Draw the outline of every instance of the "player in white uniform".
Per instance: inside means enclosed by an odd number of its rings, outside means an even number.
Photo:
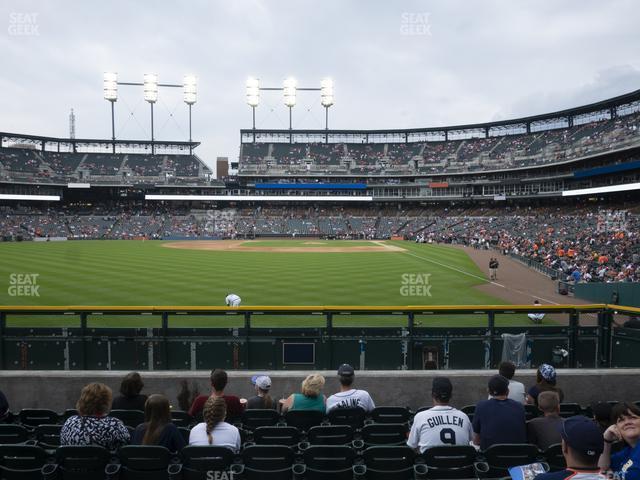
[[[466,414],[448,405],[452,394],[452,385],[449,379],[445,377],[437,377],[433,379],[432,390],[432,396],[434,405],[431,409],[423,411],[415,415],[408,440],[407,445],[421,453],[430,447],[445,445],[469,445],[472,438],[472,423]]]
[[[241,299],[238,295],[231,293],[226,296],[225,301],[225,305],[235,307],[240,306],[241,300]]]
[[[352,366],[348,364],[342,364],[338,370],[338,378],[341,385],[340,392],[330,396],[326,401],[326,409],[327,413],[334,408],[350,408],[359,407],[369,412],[375,408],[375,404],[367,391],[352,388],[354,377],[354,370]]]

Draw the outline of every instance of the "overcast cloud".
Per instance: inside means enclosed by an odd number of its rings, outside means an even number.
[[[198,101],[193,110],[193,139],[203,142],[196,152],[211,166],[217,156],[239,157],[239,129],[251,127],[251,112],[244,99],[244,82],[250,74],[260,78],[263,86],[280,86],[285,76],[296,76],[299,86],[319,86],[320,79],[329,75],[335,80],[336,104],[330,109],[330,128],[408,128],[473,123],[548,112],[595,101],[640,89],[640,3],[636,0],[515,1],[445,0],[437,1],[339,0],[244,0],[171,2],[167,1],[67,1],[3,0],[0,4],[0,21],[5,25],[0,39],[0,131],[67,137],[69,109],[77,113],[77,138],[111,138],[110,108],[102,96],[102,72],[118,71],[120,81],[141,81],[143,73],[158,73],[160,82],[181,83],[185,72],[199,76]],[[139,88],[121,86],[116,107],[116,137],[124,139],[150,138],[149,109]],[[187,109],[179,89],[163,89],[155,111],[156,139],[185,141],[188,137]],[[300,92],[293,116],[294,128],[324,128],[324,115],[317,92]],[[257,128],[288,128],[288,115],[278,92],[265,92],[257,112]]]

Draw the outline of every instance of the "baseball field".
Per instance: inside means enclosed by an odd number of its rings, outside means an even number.
[[[255,240],[251,241],[191,241],[179,242],[157,241],[81,241],[0,243],[0,279],[4,285],[0,292],[0,303],[4,305],[54,305],[223,306],[226,294],[237,293],[242,299],[242,306],[291,305],[343,305],[362,306],[389,305],[502,304],[506,302],[482,292],[475,287],[487,283],[486,277],[464,251],[452,247],[396,241]],[[137,316],[131,318],[119,317],[91,318],[97,324],[150,326],[159,320]],[[71,320],[63,317],[10,317],[7,322],[27,322],[34,325],[67,324]],[[391,318],[353,318],[342,319],[349,324],[401,324],[406,320]],[[211,323],[211,318],[186,317],[172,321],[173,325],[197,326]],[[300,319],[288,317],[278,319],[264,318],[259,321],[281,325],[300,325]],[[485,325],[485,316],[455,318],[464,325]],[[504,316],[499,321],[503,324],[527,323],[524,315]],[[434,324],[448,325],[454,319],[450,316],[425,320]],[[221,324],[238,322],[234,319],[218,319]],[[309,323],[322,324],[322,320],[308,318]]]

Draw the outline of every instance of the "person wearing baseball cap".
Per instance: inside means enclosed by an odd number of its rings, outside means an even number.
[[[340,385],[340,391],[327,399],[326,406],[327,413],[334,408],[350,408],[359,407],[368,412],[372,411],[376,407],[368,391],[356,389],[352,387],[355,375],[354,368],[348,364],[342,364],[338,369],[337,374]]]
[[[592,420],[583,416],[576,416],[566,419],[558,428],[560,432],[562,449],[567,468],[561,471],[541,474],[535,477],[535,480],[565,480],[570,478],[584,480],[603,480],[607,477],[600,472],[598,461],[604,449],[604,443],[603,436],[597,424]]]
[[[537,383],[528,389],[527,394],[527,403],[532,404],[537,406],[537,398],[539,393],[543,391],[553,391],[557,393],[559,397],[560,403],[562,403],[564,399],[564,394],[562,390],[556,386],[556,369],[550,364],[543,363],[538,368],[536,382]]]
[[[491,398],[478,402],[474,413],[473,424],[473,442],[483,450],[494,444],[503,443],[527,443],[524,405],[508,398],[509,390],[509,379],[500,375],[494,375],[488,381],[488,392]]]
[[[247,409],[275,409],[276,405],[272,398],[270,397],[269,392],[272,383],[270,377],[266,375],[255,375],[251,378],[251,382],[255,387],[256,395],[247,400]]]
[[[433,408],[419,412],[415,416],[407,442],[408,446],[421,453],[433,446],[452,445],[468,445],[473,434],[471,423],[466,414],[449,405],[452,395],[453,386],[449,378],[437,376],[432,381],[432,394]]]

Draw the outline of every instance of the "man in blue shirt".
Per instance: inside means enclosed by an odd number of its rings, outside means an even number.
[[[598,459],[603,450],[604,443],[602,434],[597,424],[583,415],[567,418],[560,428],[562,450],[567,466],[565,470],[537,475],[534,480],[605,480],[607,477],[601,473],[598,464]]]
[[[509,380],[501,375],[495,375],[488,381],[488,391],[491,398],[479,402],[476,407],[472,424],[474,433],[473,442],[483,450],[494,444],[507,443],[527,443],[525,420],[525,411],[522,404],[508,398],[509,390]]]

